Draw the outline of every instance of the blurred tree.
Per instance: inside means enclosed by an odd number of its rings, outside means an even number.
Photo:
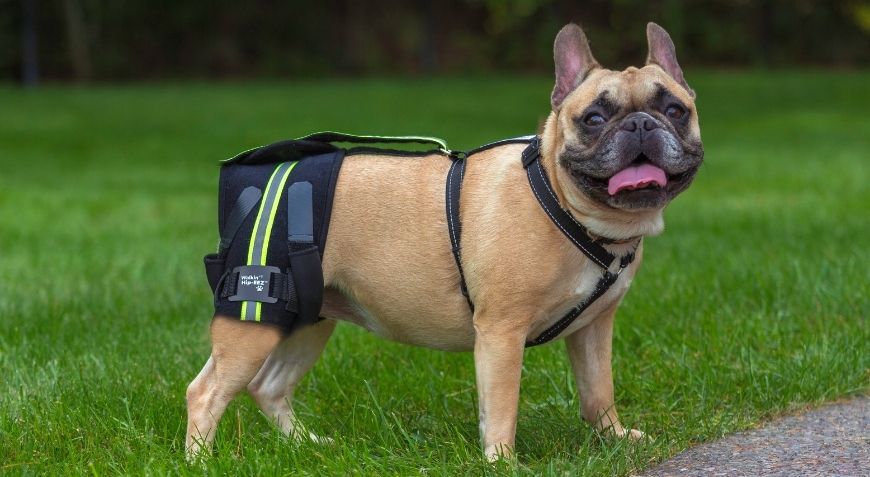
[[[63,0],[63,7],[67,32],[70,57],[70,61],[75,78],[79,81],[86,81],[90,79],[92,71],[88,42],[85,33],[85,27],[83,18],[81,5],[78,0]]]
[[[22,37],[21,41],[22,61],[22,83],[27,87],[33,87],[37,85],[39,80],[38,55],[37,22],[37,5],[36,0],[22,0]]]
[[[848,7],[849,13],[855,22],[862,30],[866,34],[870,34],[870,2],[866,1],[862,2],[857,1],[849,3]]]
[[[421,69],[426,73],[431,74],[437,72],[438,61],[437,60],[437,36],[438,20],[434,0],[418,0],[419,6],[419,11],[423,12],[421,16],[424,17],[422,31],[422,40],[420,43],[420,61]]]
[[[491,71],[548,72],[552,69],[551,47],[556,30],[569,21],[579,22],[588,32],[595,55],[604,65],[617,68],[642,62],[646,54],[644,23],[655,20],[670,31],[685,65],[790,67],[795,66],[866,67],[870,62],[870,3],[866,0],[463,0],[322,0],[318,2],[251,0],[242,3],[226,0],[42,0],[36,17],[37,0],[0,0],[0,7],[12,6],[10,15],[0,14],[0,78],[17,78],[32,70],[38,53],[40,75],[53,79],[78,79],[117,80],[180,77],[320,77],[325,75],[460,74]]]

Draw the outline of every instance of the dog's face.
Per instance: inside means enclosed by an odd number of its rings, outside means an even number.
[[[582,30],[575,25],[569,25],[561,30],[555,42],[556,83],[551,100],[563,146],[556,153],[557,164],[566,170],[575,187],[594,201],[616,209],[629,210],[660,209],[690,184],[703,158],[703,151],[693,91],[687,85],[676,59],[673,44],[667,33],[655,24],[649,24],[647,31],[650,52],[645,66],[641,68],[630,67],[623,71],[612,71],[601,68],[593,58]]]

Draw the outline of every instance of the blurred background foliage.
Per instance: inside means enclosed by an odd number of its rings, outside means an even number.
[[[179,78],[316,77],[327,75],[394,75],[463,74],[499,71],[542,73],[551,69],[550,47],[555,33],[567,21],[578,21],[586,30],[598,60],[611,68],[640,63],[645,54],[644,24],[651,19],[663,25],[672,35],[684,64],[735,67],[863,67],[870,63],[870,3],[866,0],[649,0],[376,0],[323,0],[315,2],[259,0],[241,2],[221,0],[0,0],[0,80],[43,79],[58,81],[101,81]]]

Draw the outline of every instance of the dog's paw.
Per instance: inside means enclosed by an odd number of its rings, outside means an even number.
[[[329,437],[321,436],[317,435],[312,432],[308,432],[308,439],[313,442],[320,445],[332,445],[335,443],[333,439]]]
[[[599,432],[604,436],[608,438],[625,438],[632,441],[638,441],[649,438],[646,433],[636,429],[624,429],[621,425],[617,424],[603,428],[599,428]]]
[[[191,464],[200,463],[211,454],[212,447],[210,442],[206,442],[204,439],[197,437],[188,437],[186,444],[185,455],[186,461]]]
[[[647,435],[643,432],[636,429],[620,429],[617,431],[613,431],[612,434],[613,436],[621,438],[627,438],[633,441],[638,441],[647,438]]]
[[[284,435],[293,442],[299,443],[308,442],[320,445],[330,445],[334,444],[334,440],[332,438],[318,435],[299,426],[299,427],[284,432]]]
[[[194,449],[190,449],[186,450],[185,455],[185,459],[188,464],[192,465],[203,464],[206,460],[210,453],[210,449],[198,447]]]
[[[492,463],[503,460],[508,461],[515,459],[512,447],[502,444],[494,444],[486,447],[484,454],[487,461]]]

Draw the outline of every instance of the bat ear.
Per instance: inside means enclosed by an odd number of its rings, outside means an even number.
[[[695,92],[688,86],[676,57],[675,47],[671,38],[667,32],[657,24],[650,22],[647,26],[648,54],[646,62],[647,65],[654,64],[660,67],[678,83],[686,89],[692,97],[695,97]]]
[[[554,44],[555,80],[555,85],[551,97],[552,110],[557,110],[566,97],[580,84],[590,71],[599,66],[597,62],[592,55],[587,39],[582,29],[578,25],[571,23],[562,28],[557,35]]]

